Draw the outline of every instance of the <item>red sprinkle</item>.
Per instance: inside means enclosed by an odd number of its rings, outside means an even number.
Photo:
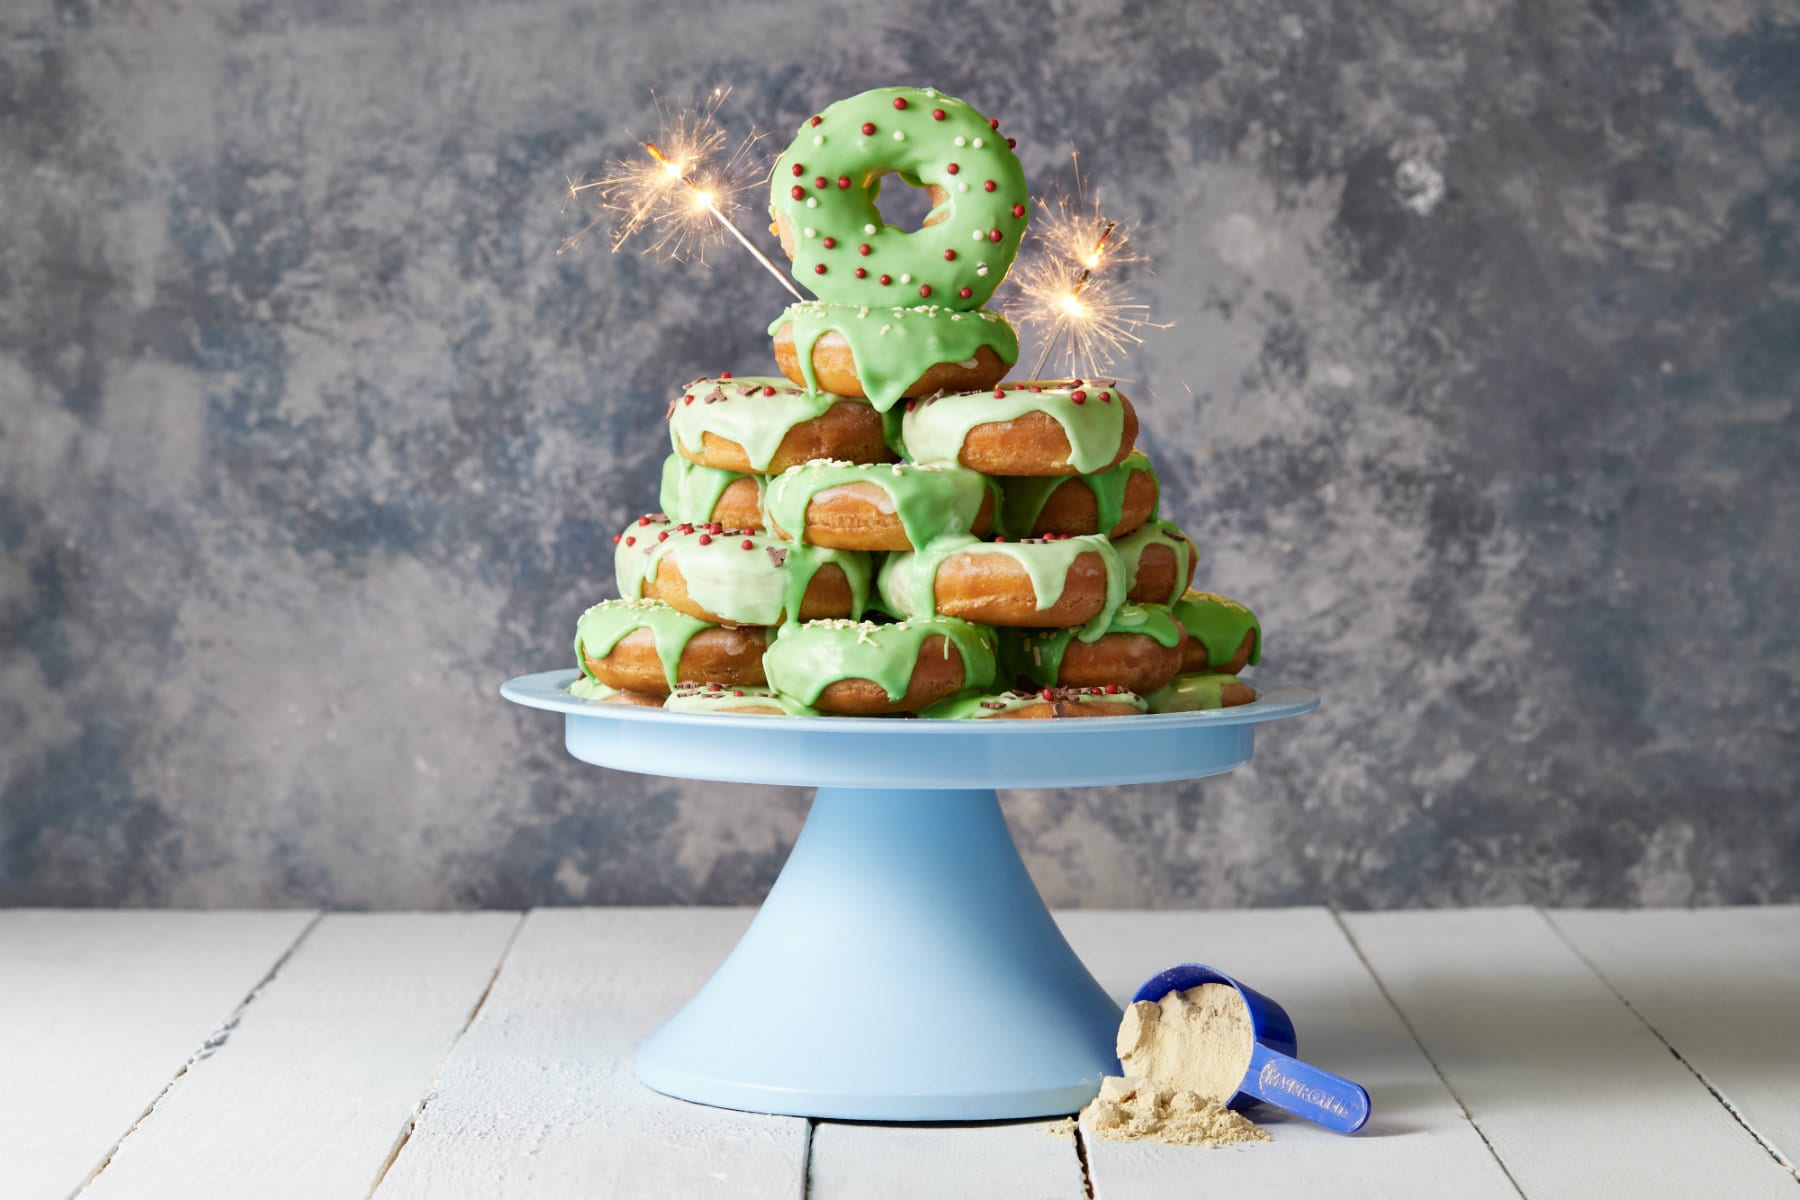
[[[803,175],[804,169],[803,164],[795,163],[792,167],[792,174],[797,177]]]
[[[637,539],[633,536],[628,536],[623,539],[626,546],[634,546]]]
[[[989,121],[990,128],[996,131],[998,130],[998,120],[990,118]]]
[[[1001,536],[996,536],[993,540],[997,543],[1005,543],[1006,539]]]
[[[901,97],[895,97],[892,102],[893,106],[896,110],[905,110],[908,106],[905,98]]]
[[[953,175],[959,173],[960,168],[958,163],[953,162],[948,164],[946,169],[948,173]]]
[[[989,239],[992,242],[1000,242],[1003,237],[1002,232],[997,228],[990,230]]]
[[[667,530],[659,532],[658,537],[658,542],[666,541],[669,535]]]
[[[919,294],[922,298],[931,296],[932,292],[930,285],[925,284],[920,286],[919,290]]]
[[[821,189],[828,187],[829,181],[826,177],[821,175],[814,178],[814,187]]]
[[[834,248],[836,244],[835,238],[828,236],[824,238],[822,243],[825,249],[829,249]]]
[[[682,523],[676,526],[678,532],[685,534],[691,534],[695,531],[692,523]]]
[[[805,190],[802,186],[797,184],[791,188],[790,193],[793,199],[799,200],[804,198]]]
[[[621,540],[622,535],[614,534],[613,541],[616,546]]]
[[[995,191],[997,187],[996,181],[988,180],[983,183],[984,190],[991,193]]]
[[[876,132],[876,126],[872,123],[865,122],[861,127],[861,131],[865,136],[872,135]]]
[[[945,111],[941,109],[933,109],[931,114],[934,120],[942,121],[946,119],[946,115]]]
[[[820,263],[815,265],[814,269],[816,274],[825,274],[827,270],[826,264]]]
[[[995,398],[1004,398],[1005,394],[1004,388],[996,386],[993,394]]]
[[[648,516],[642,516],[638,521],[638,525],[641,527],[647,526],[651,524],[651,518]]]
[[[775,388],[772,386],[765,386],[762,390],[762,394],[766,397],[775,395]]]
[[[873,252],[870,244],[865,243],[858,246],[859,254],[866,256]]]
[[[1086,392],[1082,390],[1075,390],[1071,396],[1071,400],[1077,404],[1081,404],[1085,402],[1087,398]]]
[[[712,539],[710,534],[703,533],[698,536],[698,544],[703,546],[710,544]]]
[[[740,544],[741,549],[745,550],[749,550],[753,549],[753,541],[749,538],[744,538]]]
[[[959,297],[963,299],[968,299],[972,297],[972,289],[965,287],[959,290]]]
[[[855,277],[859,279],[866,278],[867,276],[867,272],[865,268],[857,267],[854,272]]]
[[[1107,684],[1104,689],[1105,694],[1111,695],[1118,694],[1121,689],[1115,684]]]
[[[944,252],[944,257],[946,261],[954,261],[957,257],[955,249],[946,249]]]
[[[717,522],[712,522],[705,527],[710,534],[718,535],[723,533],[723,527],[721,523]]]
[[[1039,697],[1044,701],[1048,702],[1054,700],[1054,693],[1053,689],[1046,687],[1039,692]]]
[[[907,411],[910,412],[916,411],[917,402],[916,399],[907,399]]]
[[[1033,393],[1041,393],[1042,389],[1039,385],[1029,385],[1029,391]]]
[[[1009,137],[1007,140],[1008,149],[1016,149],[1017,143],[1016,138]]]
[[[810,120],[811,127],[816,127],[822,123],[822,116],[815,115]]]
[[[1083,385],[1084,381],[1078,378],[1070,381],[1070,385],[1073,387],[1079,387]]]
[[[1012,209],[1012,213],[1015,218],[1025,217],[1026,209],[1023,204],[1015,204]]]
[[[694,396],[690,395],[684,395],[684,404],[691,405],[694,401]]]
[[[837,186],[841,189],[850,189],[852,182],[849,176],[840,176],[837,181]]]
[[[886,274],[882,274],[879,278],[879,283],[885,286],[891,284],[891,277]]]
[[[1112,397],[1110,392],[1103,391],[1100,395],[1100,397],[1103,403],[1110,403]]]

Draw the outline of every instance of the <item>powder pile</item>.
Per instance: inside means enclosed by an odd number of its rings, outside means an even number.
[[[1254,1048],[1254,1031],[1240,994],[1226,984],[1210,983],[1181,992],[1172,992],[1155,1002],[1137,1001],[1124,1013],[1115,1049],[1128,1076],[1103,1080],[1099,1097],[1081,1112],[1080,1125],[1095,1135],[1116,1140],[1152,1140],[1170,1144],[1214,1147],[1272,1139],[1248,1119],[1225,1107],[1242,1081]]]

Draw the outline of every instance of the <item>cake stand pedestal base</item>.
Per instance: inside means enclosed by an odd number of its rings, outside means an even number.
[[[1093,1097],[1102,1076],[1118,1070],[1113,1044],[1121,1010],[1083,966],[1053,921],[1017,853],[993,790],[821,788],[790,857],[747,933],[704,987],[637,1051],[637,1077],[657,1091],[701,1103],[760,1112],[886,1121],[1020,1118],[1073,1112]]]

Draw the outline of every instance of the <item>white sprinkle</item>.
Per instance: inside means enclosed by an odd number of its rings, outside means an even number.
[[[961,147],[967,144],[966,139],[960,135],[954,138],[954,145]]]
[[[810,238],[816,236],[816,230],[812,227],[807,227],[803,229],[804,236]]]
[[[983,139],[979,137],[973,138],[972,147],[978,149],[983,148]]]
[[[905,284],[910,283],[912,279],[911,273],[903,273],[900,277],[900,283]]]
[[[806,206],[809,208],[816,208],[818,203],[816,197],[808,197],[806,201]]]
[[[863,232],[868,235],[872,235],[876,233],[878,227],[873,224],[866,224],[863,228]]]
[[[958,187],[960,192],[967,192],[970,190],[968,182],[959,182]]]
[[[988,273],[988,269],[986,265],[980,265],[977,270],[978,277],[985,277]]]
[[[885,335],[890,331],[891,325],[884,324],[880,329],[878,333]]]
[[[822,146],[825,141],[824,135],[814,135],[811,143],[815,146]]]
[[[958,322],[963,319],[962,315],[958,313],[959,314],[951,314],[949,319],[953,322]]]
[[[984,239],[986,235],[982,230],[977,229],[972,232],[972,239],[978,242]]]
[[[861,306],[858,313],[859,318],[866,318],[870,311],[869,306]]]
[[[905,135],[903,131],[897,130],[893,134],[893,139],[896,141],[905,141]]]

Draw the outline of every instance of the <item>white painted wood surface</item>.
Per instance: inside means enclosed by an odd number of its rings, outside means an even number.
[[[520,917],[516,914],[472,914],[341,914],[323,918],[248,1006],[237,1023],[175,1081],[83,1194],[84,1200],[178,1200],[367,1197],[409,1126],[441,1063],[479,1005]]]
[[[0,1198],[310,1196],[449,1197],[821,1197],[829,1200],[952,1195],[1080,1200],[1087,1192],[1076,1141],[1044,1132],[1045,1123],[895,1127],[770,1117],[708,1109],[649,1093],[631,1077],[631,1049],[703,981],[750,919],[744,910],[545,910],[529,914],[331,916],[312,926],[312,914],[0,912]],[[1088,1141],[1086,1172],[1097,1200],[1250,1192],[1275,1197],[1797,1197],[1800,1181],[1778,1158],[1800,1135],[1800,908],[1664,913],[1437,912],[1335,917],[1323,910],[1209,913],[1068,913],[1061,920],[1073,943],[1121,1002],[1144,978],[1181,959],[1213,962],[1280,998],[1297,1021],[1303,1055],[1368,1085],[1376,1116],[1364,1133],[1344,1139],[1296,1121],[1269,1120],[1275,1142],[1215,1151]]]
[[[1795,1199],[1796,1180],[1742,1126],[1569,946],[1541,912],[1529,909],[1349,915],[1345,925],[1424,1046],[1525,1195],[1536,1198],[1632,1197],[1689,1200],[1698,1197]]]
[[[234,1013],[314,919],[311,912],[238,913],[41,911],[0,912],[0,1159],[0,1197],[64,1197],[77,1191],[162,1092]]]
[[[1368,1197],[1372,1200],[1455,1197],[1459,1200],[1506,1200],[1518,1194],[1356,954],[1338,922],[1324,908],[1233,912],[1067,913],[1058,918],[1079,954],[1122,1006],[1145,980],[1179,961],[1207,962],[1280,1001],[1294,1021],[1303,1058],[1362,1083],[1371,1094],[1373,1115],[1366,1129],[1349,1138],[1261,1109],[1255,1115],[1276,1140],[1211,1150],[1087,1139],[1087,1154],[1096,1200],[1171,1200],[1171,1181],[1183,1179],[1221,1195]]]
[[[1800,907],[1638,911],[1552,912],[1552,921],[1585,959],[1684,1062],[1737,1111],[1743,1122],[1792,1168],[1800,1163]]]
[[[381,1200],[416,1197],[434,1200],[573,1197],[798,1198],[804,1194],[809,1122],[703,1107],[661,1096],[639,1085],[632,1074],[632,1049],[703,982],[748,924],[748,910],[544,910],[529,914],[478,1017],[451,1053],[411,1135],[375,1194]]]

